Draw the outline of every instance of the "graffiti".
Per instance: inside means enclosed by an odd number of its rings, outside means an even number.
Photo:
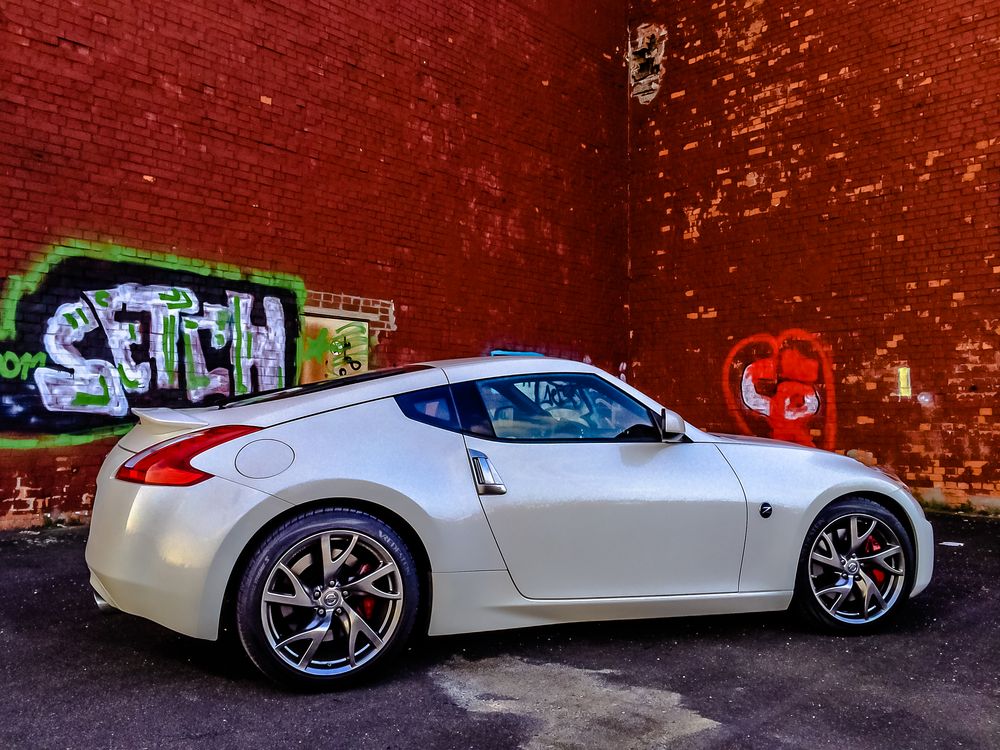
[[[8,350],[0,355],[0,413],[6,433],[20,433],[17,438],[3,440],[3,444],[38,444],[37,436],[104,432],[124,421],[133,406],[205,405],[225,397],[275,388],[298,380],[298,343],[304,290],[298,277],[243,272],[236,268],[82,242],[66,242],[24,276],[10,276],[1,301],[0,339]]]
[[[32,369],[42,366],[46,363],[47,355],[43,352],[30,353],[26,352],[21,354],[6,350],[0,357],[0,378],[8,379],[17,378],[25,381]]]
[[[196,293],[188,288],[129,283],[106,289],[84,292],[82,299],[61,305],[49,320],[44,342],[50,358],[64,369],[39,367],[34,375],[44,407],[52,411],[89,412],[119,417],[127,415],[130,406],[126,394],[146,394],[153,387],[160,391],[179,388],[183,377],[187,400],[197,405],[209,394],[243,394],[251,390],[250,372],[257,368],[259,390],[281,387],[285,346],[285,320],[280,300],[270,295],[262,298],[266,321],[262,327],[249,324],[254,296],[225,290],[227,305],[200,304]],[[77,345],[98,329],[103,333],[112,360],[83,358]],[[206,331],[208,344],[215,349],[229,348],[232,379],[226,366],[207,370],[201,332]],[[142,318],[148,320],[148,333],[143,333]]]
[[[790,329],[775,336],[768,334],[756,334],[739,341],[729,352],[723,368],[723,388],[729,410],[744,434],[764,434],[773,438],[832,450],[835,443],[836,418],[831,358],[818,337],[804,330]]]
[[[369,362],[369,332],[367,322],[308,315],[305,319],[301,375],[301,382],[313,382],[367,371]]]

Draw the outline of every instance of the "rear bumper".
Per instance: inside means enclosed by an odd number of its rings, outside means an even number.
[[[110,453],[100,471],[86,556],[94,591],[113,608],[151,620],[180,633],[204,639],[217,639],[223,600],[231,573],[240,555],[258,529],[291,506],[270,495],[217,477],[193,486],[180,488],[140,485],[114,479],[113,474],[130,453],[116,446]]]

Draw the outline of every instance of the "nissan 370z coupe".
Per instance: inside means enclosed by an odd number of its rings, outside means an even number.
[[[342,685],[390,663],[420,623],[432,636],[579,621],[798,609],[824,628],[860,632],[886,621],[928,584],[933,568],[933,530],[902,482],[841,455],[768,440],[707,434],[630,386],[587,364],[539,357],[495,357],[435,362],[258,394],[206,408],[135,410],[140,422],[111,451],[100,472],[86,556],[98,604],[142,616],[188,636],[215,640],[225,627],[235,630],[252,662],[273,679],[299,686]]]

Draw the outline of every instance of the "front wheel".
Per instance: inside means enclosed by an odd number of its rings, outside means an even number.
[[[368,514],[350,509],[323,510],[306,513],[283,524],[265,539],[244,572],[236,602],[237,627],[242,644],[253,663],[268,676],[291,687],[319,688],[343,686],[387,664],[404,646],[416,619],[420,593],[415,561],[402,538],[386,523]]]
[[[820,514],[807,533],[800,557],[795,596],[797,607],[811,619],[830,629],[858,632],[868,630],[889,620],[907,599],[912,588],[915,569],[914,547],[910,535],[898,519],[883,506],[867,498],[855,497],[833,503]]]

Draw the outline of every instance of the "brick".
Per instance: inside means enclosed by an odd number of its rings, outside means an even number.
[[[664,95],[630,109],[630,284],[631,379],[705,429],[770,434],[767,420],[749,415],[738,393],[726,394],[744,361],[725,366],[732,348],[747,337],[802,328],[829,350],[833,365],[834,449],[867,451],[919,487],[941,486],[947,476],[953,497],[965,494],[974,469],[987,486],[1000,483],[1000,465],[995,460],[1000,424],[992,412],[1000,391],[997,212],[1000,190],[997,178],[1000,67],[983,65],[983,41],[1000,38],[997,13],[970,15],[961,26],[934,20],[954,16],[953,6],[941,0],[904,1],[891,19],[875,4],[819,0],[807,6],[724,0],[718,3],[637,1],[631,4],[629,27],[657,23],[671,30],[662,61]],[[718,317],[679,315],[691,295]],[[898,368],[908,367],[912,395],[899,397]],[[668,94],[684,90],[684,110]],[[826,437],[826,425],[817,419],[818,437]],[[684,151],[696,138],[701,148]]]
[[[367,311],[379,336],[376,357],[380,366],[514,347],[584,357],[615,371],[627,359],[624,321],[626,90],[620,50],[626,7],[607,0],[586,13],[565,13],[565,5],[500,4],[477,0],[404,4],[389,14],[349,0],[282,0],[249,6],[241,12],[195,0],[107,0],[96,15],[91,5],[11,0],[3,12],[17,21],[5,38],[10,49],[0,99],[0,275],[16,274],[62,238],[99,240],[136,249],[299,275],[308,289],[331,295],[318,304]],[[93,491],[93,480],[109,440],[83,446],[0,452],[0,519],[16,524],[40,523],[44,512],[79,512]],[[68,458],[76,471],[57,481],[49,468]]]

